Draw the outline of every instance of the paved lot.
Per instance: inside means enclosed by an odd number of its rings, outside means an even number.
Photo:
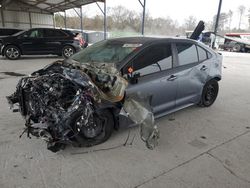
[[[22,188],[49,188],[56,187],[60,188],[79,187],[107,188],[120,187],[142,187],[199,188],[250,188],[250,80],[250,54],[224,53],[223,70],[223,79],[220,83],[219,97],[213,106],[207,108],[191,107],[162,118],[157,121],[161,135],[158,147],[153,151],[146,149],[139,137],[137,127],[121,130],[113,134],[110,140],[103,144],[90,148],[77,148],[69,147],[58,153],[53,153],[47,150],[44,142],[34,138],[30,139],[24,136],[20,140],[19,135],[22,131],[24,121],[18,113],[11,113],[8,109],[5,96],[13,92],[19,77],[0,74],[0,188],[11,188],[15,187]],[[27,74],[57,59],[56,57],[31,58],[27,57],[17,61],[11,61],[0,58],[0,72],[14,72]],[[122,146],[130,131],[130,145]],[[111,149],[114,145],[119,147]]]

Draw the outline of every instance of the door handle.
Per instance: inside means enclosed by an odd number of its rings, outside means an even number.
[[[207,66],[203,65],[200,69],[202,71],[204,71],[208,69]]]
[[[166,80],[171,81],[173,81],[178,78],[176,77],[178,76],[172,75]]]

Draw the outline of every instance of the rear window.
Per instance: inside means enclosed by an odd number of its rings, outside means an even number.
[[[186,65],[193,63],[197,63],[198,61],[198,56],[197,52],[196,47],[194,44],[186,43],[177,43],[176,46],[178,54],[179,62],[179,66]]]
[[[49,29],[47,30],[48,29],[44,30],[45,36],[46,37],[66,37],[67,35],[63,32],[59,30],[53,30]]]
[[[198,46],[197,47],[199,58],[199,60],[200,62],[206,60],[207,58],[207,51],[202,48]]]

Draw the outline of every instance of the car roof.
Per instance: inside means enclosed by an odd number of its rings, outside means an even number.
[[[162,41],[169,41],[174,42],[178,41],[187,42],[197,42],[191,39],[176,37],[168,37],[164,38],[154,37],[121,37],[123,38],[118,38],[108,39],[108,41],[113,42],[129,43],[136,44],[140,44],[145,45],[151,43],[156,43]]]
[[[163,42],[177,42],[192,43],[197,45],[198,44],[210,52],[211,52],[211,49],[210,49],[206,46],[204,44],[200,43],[197,41],[192,39],[177,37],[168,37],[164,38],[154,37],[121,37],[123,38],[118,38],[108,39],[107,41],[116,43],[116,42],[120,43],[124,43],[124,44],[128,43],[135,44],[142,44],[143,48],[146,47]],[[131,58],[137,54],[132,53],[134,54],[131,54],[124,60],[120,62],[117,62],[117,67],[120,68],[124,66]],[[139,51],[135,52],[138,53],[138,52]]]
[[[65,31],[69,31],[71,30],[63,29],[53,28],[39,27],[40,28],[36,28],[26,29],[28,30],[41,29],[45,29],[56,30]]]
[[[74,35],[74,33],[73,33],[69,30],[64,29],[52,28],[46,28],[40,27],[42,28],[32,28],[25,31],[32,30],[40,29],[51,30],[62,31],[68,34],[69,35]]]

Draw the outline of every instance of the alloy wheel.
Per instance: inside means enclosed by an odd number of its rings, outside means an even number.
[[[19,53],[18,49],[11,47],[12,48],[8,48],[6,51],[6,54],[9,58],[14,59],[18,58],[20,54]]]
[[[74,54],[74,50],[70,47],[66,48],[65,48],[63,52],[65,57],[69,57],[73,55]]]

